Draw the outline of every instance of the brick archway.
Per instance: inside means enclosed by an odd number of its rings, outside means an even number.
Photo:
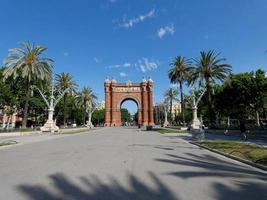
[[[124,101],[129,100],[133,100],[137,104],[138,114],[138,124],[143,126],[150,125],[154,125],[153,110],[153,82],[150,78],[147,82],[144,78],[141,83],[133,83],[129,81],[125,83],[117,83],[113,77],[112,80],[106,79],[104,86],[105,88],[105,126],[121,126],[121,105]]]

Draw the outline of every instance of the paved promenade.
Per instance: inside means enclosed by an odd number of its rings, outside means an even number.
[[[169,135],[162,135],[155,132],[140,131],[132,128],[104,128],[86,133],[63,137],[53,137],[53,139],[40,140],[22,145],[0,148],[0,199],[17,200],[65,200],[124,199],[150,199],[155,200],[159,199],[170,200],[174,199],[183,200],[208,200],[213,199],[220,200],[225,199],[229,200],[234,199],[250,200],[267,199],[267,173],[249,166],[201,149],[175,136]]]

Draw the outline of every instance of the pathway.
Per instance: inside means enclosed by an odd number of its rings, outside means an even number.
[[[170,135],[162,135],[155,132],[141,131],[137,129],[125,128],[106,128],[96,131],[21,145],[5,148],[0,148],[0,199],[17,200],[48,200],[123,199],[150,199],[154,200],[161,199],[167,200],[178,199],[196,200],[225,199],[229,200],[234,199],[267,199],[267,173],[249,166],[199,148],[178,137]]]

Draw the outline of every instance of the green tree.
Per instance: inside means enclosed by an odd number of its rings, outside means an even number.
[[[3,74],[4,68],[1,68],[0,71],[0,104],[0,108],[3,109],[5,105],[6,106],[13,106],[15,104],[16,100],[16,95],[14,95],[13,87],[14,83],[14,82],[10,77],[8,81],[2,81],[3,79]]]
[[[88,86],[87,86],[83,88],[82,91],[77,94],[76,99],[77,105],[84,110],[84,116],[86,116],[86,112],[88,116],[88,123],[90,127],[91,125],[91,117],[96,107],[96,103],[97,97],[93,92],[93,90]],[[84,118],[84,125],[85,123],[85,117]]]
[[[220,112],[223,116],[240,119],[242,120],[250,118],[254,118],[258,127],[260,125],[259,121],[260,117],[264,117],[264,113],[267,107],[267,79],[263,70],[258,70],[255,72],[245,73],[241,73],[232,75],[226,80],[222,86],[217,86],[215,92],[214,101],[217,112]]]
[[[58,91],[62,92],[67,89],[69,88],[70,91],[68,92],[76,92],[78,86],[76,82],[74,81],[72,76],[68,73],[62,72],[64,73],[58,74],[56,74],[56,86],[58,90]],[[66,104],[67,106],[67,101],[68,93],[65,93],[63,97],[63,123],[66,128],[67,109]]]
[[[186,57],[177,56],[171,64],[170,63],[171,68],[168,72],[168,75],[171,83],[179,84],[180,92],[181,107],[182,115],[182,119],[183,125],[185,122],[185,116],[184,112],[185,108],[184,102],[183,85],[184,83],[188,81],[189,76],[192,69],[190,60],[185,58]]]
[[[173,114],[172,110],[173,106],[173,101],[178,101],[177,95],[178,97],[178,91],[172,88],[169,88],[165,93],[164,95],[166,100],[169,102],[169,107],[170,105],[169,111],[169,115],[172,121],[172,112]]]
[[[105,109],[100,109],[98,110],[99,109],[95,110],[95,111],[92,116],[92,119],[93,123],[99,125],[104,124],[105,114]]]
[[[219,58],[219,52],[218,54],[211,50],[207,52],[203,51],[200,52],[200,58],[198,59],[194,59],[194,63],[195,67],[191,74],[190,81],[191,84],[195,85],[198,80],[199,84],[206,87],[208,98],[208,111],[209,121],[213,121],[215,117],[214,114],[214,107],[212,99],[213,87],[214,84],[218,81],[219,81],[223,82],[227,76],[231,73],[231,66],[228,64],[222,63],[227,60],[224,58]]]
[[[131,119],[131,115],[127,109],[125,108],[121,108],[121,118],[122,124],[125,124],[127,122],[131,122],[132,120]]]
[[[260,115],[262,112],[262,117],[267,107],[267,79],[265,71],[260,69],[253,73],[252,71],[252,77],[253,75],[252,82],[252,101],[250,105],[255,111],[256,115],[256,120],[257,126],[260,126]]]
[[[23,112],[23,117],[22,128],[26,128],[28,116],[29,103],[30,93],[30,86],[34,80],[50,80],[52,72],[52,65],[53,61],[48,58],[41,57],[44,52],[47,48],[37,45],[28,42],[21,43],[21,48],[16,48],[10,49],[7,57],[4,61],[4,67],[6,67],[3,74],[5,80],[12,76],[15,80],[18,76],[24,78],[26,82],[25,88],[26,86],[25,102]]]

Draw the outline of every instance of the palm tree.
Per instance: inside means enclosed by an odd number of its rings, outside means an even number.
[[[89,114],[88,115],[88,125],[91,126],[91,117],[93,112],[94,112],[96,105],[97,96],[94,94],[92,89],[88,86],[87,86],[83,88],[81,92],[80,91],[76,97],[76,102],[78,106],[84,109],[85,113]],[[85,119],[84,122],[85,124]]]
[[[192,69],[190,60],[185,58],[186,57],[178,56],[177,56],[171,64],[170,63],[171,68],[168,72],[168,75],[171,83],[178,84],[179,84],[180,92],[181,107],[182,115],[182,119],[184,125],[185,123],[185,106],[184,101],[183,86],[184,82],[188,81],[189,76],[191,69]]]
[[[59,91],[63,92],[65,90],[69,88],[70,92],[74,92],[76,91],[78,86],[76,82],[74,81],[72,76],[68,73],[62,72],[64,73],[58,74],[56,74],[56,87]],[[67,98],[68,94],[66,92],[63,97],[63,121],[65,128],[66,126],[66,121],[67,113],[66,115],[67,110],[66,108],[67,102]]]
[[[26,91],[25,102],[23,112],[23,118],[22,127],[26,129],[27,122],[29,105],[30,91],[30,87],[33,81],[38,80],[44,80],[46,81],[51,80],[53,59],[45,58],[41,57],[44,52],[46,48],[39,45],[35,45],[34,43],[26,42],[21,42],[21,48],[17,48],[9,49],[9,53],[7,57],[4,61],[4,66],[6,68],[3,73],[5,81],[9,77],[13,77],[15,80],[19,76],[24,79],[25,79],[26,83]]]
[[[214,107],[213,104],[212,100],[213,84],[217,81],[224,81],[227,76],[231,73],[231,68],[232,68],[229,64],[221,63],[227,60],[224,58],[219,58],[220,53],[215,53],[214,51],[210,50],[208,52],[202,51],[200,53],[200,58],[198,59],[194,59],[195,64],[195,68],[192,73],[191,76],[191,81],[190,79],[191,84],[195,84],[199,80],[199,84],[206,87],[208,98],[208,110],[209,118],[210,120],[214,119],[214,116],[212,115],[212,111]]]
[[[178,93],[178,91],[172,88],[170,88],[165,92],[165,96],[164,94],[166,100],[169,102],[170,109],[169,110],[169,114],[172,120],[172,113],[173,101],[178,101],[177,97]]]

